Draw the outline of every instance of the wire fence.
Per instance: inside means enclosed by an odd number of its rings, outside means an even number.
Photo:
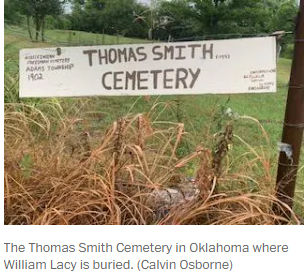
[[[176,38],[170,35],[169,35],[167,39],[161,40],[159,39],[151,41],[147,39],[125,37],[120,34],[112,35],[105,34],[103,29],[101,33],[91,32],[86,32],[75,30],[58,30],[47,30],[45,37],[46,41],[56,44],[60,45],[95,45],[99,44],[103,45],[118,44],[127,43],[128,40],[132,43],[143,42],[155,42],[159,41],[178,42],[187,41],[210,40],[228,39],[241,38],[245,38],[264,37],[276,35],[272,33],[235,33],[213,34],[197,36],[192,36]],[[12,31],[16,34],[24,37],[28,37],[28,33],[24,31],[30,29],[34,33],[37,31],[34,28],[21,23],[17,26],[6,20],[4,22],[4,28],[8,30]],[[295,32],[289,31],[282,31],[281,36],[288,35],[293,38]],[[52,32],[58,34],[51,36]]]
[[[59,46],[82,46],[103,45],[126,44],[146,43],[151,42],[150,40],[134,38],[125,37],[119,34],[115,35],[110,35],[103,33],[86,32],[74,30],[61,30],[58,29],[54,30],[45,30],[44,41],[52,45]],[[19,37],[25,38],[29,38],[28,30],[28,26],[21,24],[17,26],[11,24],[7,21],[5,21],[4,28],[7,32]],[[34,28],[30,27],[30,31],[34,34],[36,32]]]
[[[253,34],[243,33],[228,33],[224,34],[214,34],[210,35],[196,36],[180,38],[176,39],[174,37],[172,41],[185,41],[202,40],[221,39],[241,38],[245,38],[264,37],[271,36],[274,34],[268,33],[257,33]],[[283,35],[294,35],[294,33],[290,31],[284,31]]]

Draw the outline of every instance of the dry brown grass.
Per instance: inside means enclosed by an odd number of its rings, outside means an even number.
[[[106,131],[100,130],[93,133],[86,129],[82,118],[65,116],[60,105],[55,103],[46,104],[52,112],[48,116],[34,105],[18,104],[5,104],[5,224],[99,224],[231,224],[275,224],[280,218],[274,214],[271,208],[273,202],[277,201],[274,197],[274,179],[271,175],[270,159],[264,151],[257,151],[248,145],[250,151],[237,159],[226,158],[223,173],[217,180],[211,169],[211,153],[202,145],[187,157],[177,158],[177,149],[181,141],[186,134],[182,123],[157,122],[158,118],[153,108],[148,114],[128,115],[114,123]],[[149,201],[152,191],[172,186],[176,182],[180,182],[184,166],[191,162],[198,165],[197,179],[199,180],[200,194],[196,200],[177,205],[171,206],[163,216],[157,216],[153,203]],[[300,224],[299,219],[292,213],[290,224]],[[229,170],[233,161],[239,168],[236,173]],[[252,174],[260,166],[262,174]],[[248,159],[249,153],[253,153],[252,159]],[[286,209],[283,204],[279,203],[280,208]]]

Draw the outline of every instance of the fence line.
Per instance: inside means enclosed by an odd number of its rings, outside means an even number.
[[[49,35],[45,33],[45,41],[55,45],[70,46],[80,46],[103,45],[107,45],[128,43],[130,44],[138,42],[146,43],[151,41],[145,39],[133,38],[124,37],[120,35],[112,35],[97,33],[87,32],[75,30],[71,30],[53,29],[57,32],[62,34],[66,36],[67,40],[63,40],[55,39]],[[14,25],[8,24],[8,21],[6,21],[3,27],[16,35],[21,37],[28,38],[28,33],[24,32],[28,29],[27,25],[22,24]],[[30,27],[31,31],[35,32],[34,28]],[[51,32],[54,30],[46,30],[46,32]]]
[[[226,34],[218,34],[212,35],[194,36],[181,38],[175,39],[174,37],[172,41],[181,41],[204,40],[214,38],[226,39],[231,38],[239,38],[239,37],[243,38],[247,38],[262,37],[273,36],[273,34],[271,33],[256,33],[252,34],[234,33],[230,33]],[[294,35],[294,33],[290,31],[286,31],[282,34],[285,35]]]
[[[163,40],[161,41],[168,42],[192,41],[201,40],[221,39],[238,38],[247,38],[262,37],[273,36],[273,33],[255,33],[251,34],[237,33],[229,33],[225,34],[215,34],[199,36],[194,36],[179,38],[175,38],[170,35],[168,39]],[[84,31],[72,30],[63,30],[59,29],[60,31],[67,32],[68,41],[55,40],[46,34],[45,37],[49,42],[65,45],[70,45],[72,41],[69,41],[69,37],[75,32],[80,33]],[[114,43],[120,44],[120,38],[135,40],[142,38],[127,38],[122,36],[116,35],[110,35],[102,33],[83,32],[88,33],[98,36],[102,36],[102,45],[106,44],[105,43],[105,36],[109,36],[113,37]],[[4,28],[8,29],[25,37],[25,34],[11,27],[13,24],[6,20],[4,22]],[[96,36],[90,44],[84,44],[84,40],[82,43],[79,38],[79,43],[74,45],[95,45],[100,44]],[[284,31],[281,36],[288,35],[293,36],[295,32],[289,31]],[[26,30],[28,29],[28,26],[24,24],[19,24],[18,26]],[[34,28],[30,27],[31,31],[35,32]]]

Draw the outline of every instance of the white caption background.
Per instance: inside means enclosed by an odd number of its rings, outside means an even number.
[[[8,242],[26,245],[26,253],[5,253],[5,245],[3,244],[1,251],[3,259],[1,268],[2,276],[52,276],[83,276],[88,273],[92,276],[139,276],[143,274],[147,276],[167,276],[189,274],[196,276],[256,276],[260,275],[265,276],[286,276],[296,274],[303,276],[302,272],[305,272],[304,261],[305,240],[304,236],[305,230],[304,226],[67,226],[4,226],[3,243]],[[4,260],[11,259],[33,261],[44,261],[49,265],[52,259],[54,265],[58,262],[77,262],[74,272],[68,269],[26,270],[6,270],[4,266]],[[247,253],[217,253],[189,252],[190,243],[236,245],[249,245],[251,251]],[[117,253],[115,247],[118,243],[131,244],[163,244],[172,245],[172,250],[170,254],[160,253]],[[35,242],[41,244],[74,244],[77,252],[71,253],[31,253],[28,243]],[[181,260],[205,262],[213,261],[218,262],[232,262],[233,266],[232,270],[181,269],[179,265]],[[80,270],[80,260],[89,262],[91,269],[93,260],[98,261],[108,261],[125,262],[130,259],[133,269],[124,270],[124,269],[108,270],[94,269]],[[81,253],[77,251],[79,243],[93,244],[106,243],[113,245],[113,253]],[[263,244],[288,245],[288,252],[282,253],[253,253],[252,244]],[[142,269],[140,272],[137,268],[138,261],[146,260],[150,262],[176,262],[176,269]],[[185,254],[174,252],[176,243],[187,245]]]

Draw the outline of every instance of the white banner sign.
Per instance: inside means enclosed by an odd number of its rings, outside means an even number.
[[[251,93],[276,92],[276,42],[274,37],[263,37],[261,38],[248,38],[240,39],[147,44],[127,45],[95,46],[36,49],[24,49],[20,51],[20,97],[55,97],[109,95],[157,95],[223,93]]]

